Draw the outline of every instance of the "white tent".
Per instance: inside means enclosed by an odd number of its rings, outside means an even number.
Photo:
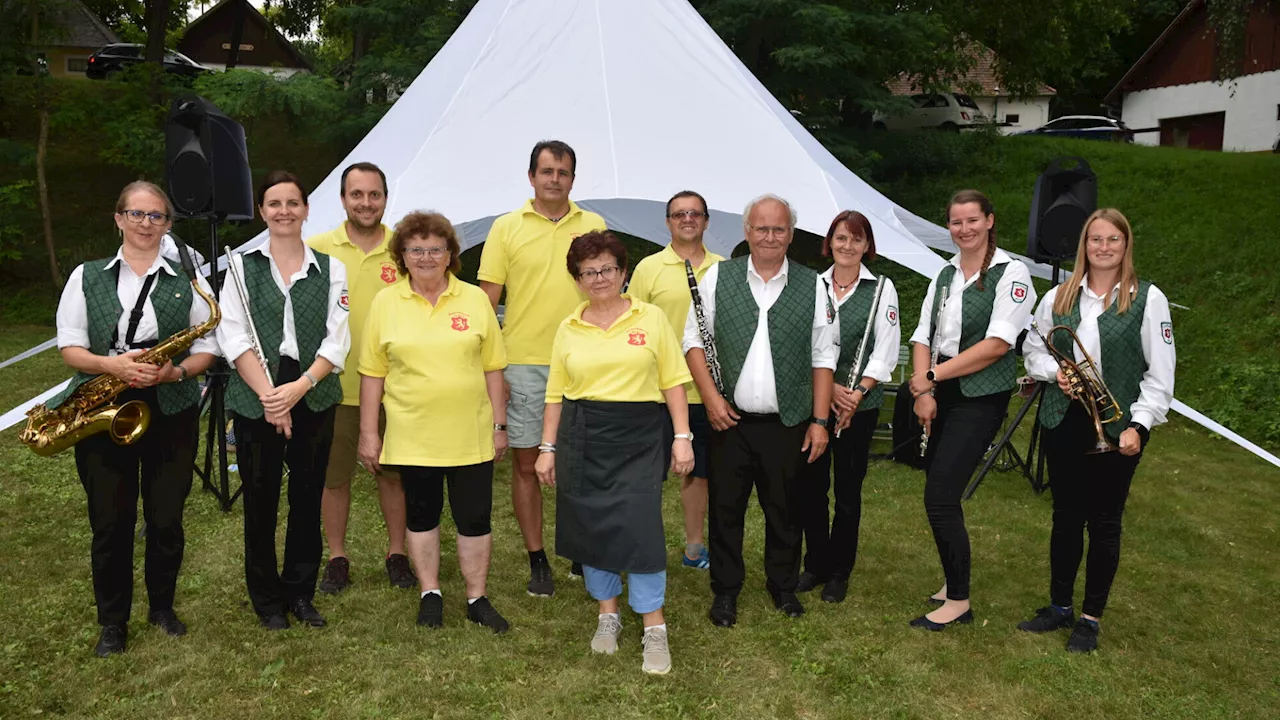
[[[494,217],[520,206],[531,194],[526,175],[529,151],[538,140],[559,138],[575,148],[579,162],[572,196],[582,205],[601,214],[611,228],[665,245],[670,237],[663,218],[665,201],[678,190],[695,189],[706,197],[713,213],[707,243],[725,256],[743,239],[741,211],[750,199],[768,191],[788,199],[798,211],[798,228],[820,235],[840,210],[857,209],[872,219],[879,254],[929,277],[945,262],[930,247],[955,252],[947,231],[894,204],[842,165],[760,83],[685,0],[480,0],[453,36],[372,131],[311,194],[308,234],[335,227],[346,218],[339,201],[341,168],[358,161],[376,162],[387,174],[389,183],[388,225],[416,209],[436,209],[451,219],[464,233],[464,248],[482,243]],[[1173,408],[1280,467],[1280,460],[1176,400]],[[19,421],[33,400],[0,416],[0,430]],[[1032,273],[1048,278],[1048,267],[1032,264]],[[265,232],[244,246],[265,242]]]

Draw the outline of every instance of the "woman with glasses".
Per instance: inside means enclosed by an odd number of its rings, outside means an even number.
[[[1165,295],[1149,281],[1139,280],[1135,269],[1132,228],[1123,214],[1110,207],[1093,212],[1082,231],[1072,277],[1047,293],[1035,314],[1036,331],[1028,335],[1024,347],[1028,374],[1048,384],[1039,409],[1053,497],[1053,519],[1050,546],[1050,604],[1017,626],[1022,630],[1041,634],[1072,626],[1066,649],[1072,652],[1091,652],[1098,646],[1099,623],[1119,564],[1122,515],[1132,480],[1153,427],[1164,422],[1172,399],[1176,358],[1169,304]],[[1062,356],[1082,364],[1091,358],[1118,407],[1103,415],[1104,442],[1113,449],[1096,453],[1099,437],[1085,405],[1071,397],[1072,390],[1060,362],[1045,345],[1046,338]],[[1090,540],[1085,570],[1084,599],[1078,621],[1073,614],[1073,592],[1080,561],[1085,557],[1083,536],[1086,529]],[[1081,339],[1078,345],[1065,329],[1052,330],[1056,325],[1070,328]]]
[[[78,372],[66,389],[46,404],[56,408],[79,386],[97,376],[109,374],[130,386],[116,402],[143,401],[151,410],[150,426],[136,444],[117,446],[106,433],[91,434],[75,445],[76,469],[87,496],[93,539],[91,548],[92,572],[100,635],[95,651],[101,657],[125,651],[133,588],[133,557],[138,498],[141,493],[146,528],[145,577],[149,606],[148,621],[171,636],[182,636],[187,628],[174,612],[176,581],[184,554],[183,508],[190,489],[197,439],[199,388],[194,379],[209,367],[218,350],[211,336],[198,339],[188,352],[161,366],[136,362],[137,356],[172,335],[210,319],[210,305],[194,294],[190,279],[160,253],[161,242],[171,225],[173,210],[165,193],[153,183],[139,181],[127,185],[118,198],[114,220],[123,242],[113,258],[89,261],[74,270],[63,290],[56,315],[58,344],[65,364]],[[201,277],[201,287],[211,293]]]
[[[361,377],[359,459],[376,474],[383,465],[397,467],[406,495],[408,551],[421,588],[417,624],[432,628],[443,626],[443,602],[440,581],[440,523],[446,481],[456,533],[457,556],[465,587],[467,619],[496,633],[507,632],[509,624],[488,601],[486,586],[492,545],[491,518],[494,463],[508,449],[502,372],[507,363],[501,331],[488,296],[477,287],[458,280],[461,250],[454,227],[444,216],[433,212],[412,212],[399,221],[389,245],[389,252],[408,282],[384,288],[374,299],[363,334],[359,371]],[[386,411],[385,437],[379,437],[379,407]]]
[[[573,240],[567,256],[567,269],[588,299],[560,324],[552,348],[542,438],[535,470],[541,483],[557,487],[556,548],[559,555],[582,564],[587,590],[599,603],[598,626],[590,645],[595,653],[614,654],[622,631],[618,599],[622,591],[622,572],[628,575],[630,605],[643,619],[643,672],[664,675],[672,668],[665,621],[666,553],[662,514],[662,487],[668,469],[682,477],[690,472],[694,460],[684,385],[691,377],[681,354],[679,340],[661,309],[620,293],[626,274],[626,249],[611,232],[594,230]],[[670,452],[663,448],[666,412],[676,430]]]
[[[304,245],[301,232],[309,211],[306,187],[291,172],[275,171],[269,173],[257,193],[258,208],[269,229],[267,241],[234,257],[221,293],[225,318],[217,330],[221,349],[234,366],[226,394],[226,405],[233,414],[243,494],[247,591],[262,626],[272,631],[290,627],[286,612],[308,626],[323,627],[327,622],[313,605],[322,552],[320,508],[333,430],[334,405],[342,398],[338,379],[350,345],[345,264]],[[277,568],[276,527],[284,464],[289,466],[287,526],[282,570]]]
[[[947,206],[948,231],[959,250],[930,283],[922,304],[919,323],[913,335],[913,374],[909,387],[915,398],[914,411],[923,427],[926,468],[924,503],[945,577],[945,587],[928,600],[938,608],[911,621],[909,625],[938,633],[953,623],[972,624],[974,617],[970,605],[970,544],[961,503],[963,491],[1001,425],[1015,384],[1017,367],[1014,344],[1027,323],[1036,297],[1027,267],[997,247],[994,209],[986,196],[974,189],[956,192]]]

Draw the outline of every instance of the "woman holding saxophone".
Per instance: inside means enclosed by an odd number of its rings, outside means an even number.
[[[829,314],[836,324],[839,349],[833,394],[836,430],[826,451],[802,471],[799,519],[806,546],[804,569],[799,578],[797,592],[808,591],[822,584],[821,598],[828,603],[843,602],[856,559],[861,509],[862,484],[867,471],[869,451],[884,393],[878,383],[889,381],[897,362],[900,339],[897,291],[888,277],[877,278],[864,265],[876,257],[874,235],[869,220],[859,211],[844,211],[835,217],[822,243],[822,256],[833,258],[833,264],[821,277],[827,290]],[[835,518],[828,518],[828,487],[834,485]],[[831,474],[834,460],[834,484]]]
[[[75,444],[76,469],[86,493],[93,536],[91,558],[98,621],[102,629],[94,652],[103,657],[125,651],[133,585],[133,550],[138,498],[141,493],[146,528],[145,575],[149,606],[148,621],[172,636],[185,635],[186,627],[174,612],[176,581],[184,554],[183,507],[191,486],[197,439],[199,389],[193,378],[207,370],[218,349],[210,336],[196,339],[189,350],[160,365],[134,361],[148,348],[195,325],[210,331],[213,305],[193,292],[192,281],[160,254],[161,240],[170,227],[173,210],[165,193],[153,183],[139,181],[127,185],[118,198],[114,220],[123,242],[113,257],[86,262],[73,271],[62,293],[56,317],[58,343],[64,362],[78,372],[65,391],[47,403],[51,409],[76,396],[76,390],[97,376],[110,375],[128,386],[114,402],[142,401],[150,411],[150,423],[138,423],[143,431],[138,441],[120,446],[109,433],[90,434]],[[210,292],[202,278],[199,289],[206,299]]]
[[[1122,515],[1133,476],[1153,427],[1164,422],[1172,399],[1176,358],[1169,305],[1165,295],[1151,283],[1139,280],[1134,267],[1132,229],[1124,215],[1114,208],[1102,208],[1090,215],[1082,232],[1072,276],[1047,293],[1036,312],[1035,327],[1024,346],[1028,374],[1048,384],[1039,409],[1053,497],[1053,523],[1050,546],[1050,603],[1018,628],[1039,634],[1072,626],[1067,651],[1090,652],[1098,646],[1099,623],[1119,564]],[[1089,539],[1084,599],[1078,621],[1073,614],[1073,588],[1084,549],[1083,534],[1087,527]],[[1079,401],[1072,381],[1082,375],[1088,387]]]
[[[969,598],[970,546],[961,503],[962,492],[1002,423],[1016,379],[1015,342],[1028,319],[1036,298],[1027,267],[996,247],[995,215],[990,200],[977,190],[963,190],[954,195],[947,207],[948,231],[959,250],[929,284],[913,336],[913,374],[909,387],[916,398],[914,410],[924,429],[922,444],[926,462],[925,507],[946,579],[945,587],[928,600],[940,607],[911,621],[910,625],[936,632],[955,622],[966,624],[974,621]]]
[[[227,386],[226,405],[233,414],[244,500],[246,585],[261,626],[275,631],[290,627],[286,613],[315,628],[327,623],[312,604],[322,555],[320,508],[333,430],[334,406],[342,397],[338,379],[350,345],[345,264],[313,250],[302,242],[302,226],[308,215],[307,192],[298,177],[283,171],[269,172],[256,197],[269,237],[264,243],[231,259],[222,294],[225,317],[217,336],[221,348],[236,370]],[[287,527],[282,571],[276,568],[276,530],[283,466],[289,466]]]

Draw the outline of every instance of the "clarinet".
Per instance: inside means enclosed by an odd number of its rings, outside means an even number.
[[[931,349],[930,370],[936,370],[939,354],[942,316],[948,297],[949,287],[942,287],[940,299],[934,325],[934,332],[931,341]],[[922,429],[919,456],[924,457],[927,452],[929,441],[928,429]]]
[[[714,338],[710,331],[705,315],[703,303],[697,285],[697,281],[691,261],[686,259],[685,268],[700,336],[703,346],[705,360],[716,388],[723,395],[724,389],[720,364],[716,352]]]
[[[869,338],[877,313],[884,286],[884,278],[880,277],[877,281],[873,300],[861,340],[853,364],[850,369],[846,384],[846,388],[851,391],[860,380],[864,357]],[[841,430],[837,429],[835,433],[836,438],[840,437]]]

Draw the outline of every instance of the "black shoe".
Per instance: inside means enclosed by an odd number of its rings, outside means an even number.
[[[309,599],[298,598],[290,603],[289,612],[299,621],[312,627],[322,627],[327,624],[325,619],[316,609]]]
[[[1018,630],[1034,633],[1046,633],[1071,626],[1075,621],[1074,614],[1069,610],[1064,611],[1055,606],[1051,605],[1036,610],[1035,618],[1021,622],[1017,626]]]
[[[776,608],[785,614],[792,618],[798,618],[804,614],[804,607],[794,593],[784,592],[773,593],[773,600]]]
[[[940,607],[945,604],[945,599],[941,599],[931,596],[926,599],[927,604],[937,607]]]
[[[572,580],[584,579],[584,573],[582,563],[578,562],[572,562],[569,578]]]
[[[435,628],[443,627],[443,608],[442,597],[434,593],[429,593],[421,597],[417,619],[417,625]]]
[[[510,626],[507,620],[502,617],[491,604],[487,597],[483,596],[468,605],[467,612],[468,619],[472,622],[490,629],[496,634],[506,633]]]
[[[795,590],[796,594],[811,591],[823,584],[824,580],[814,573],[806,571],[800,573]]]
[[[1087,653],[1095,651],[1098,646],[1098,637],[1100,630],[1098,624],[1082,617],[1076,621],[1066,645],[1067,652],[1077,653]]]
[[[729,595],[716,595],[708,615],[713,624],[720,627],[731,627],[736,624],[737,616],[736,597]]]
[[[176,615],[172,609],[166,609],[164,610],[151,610],[148,615],[148,622],[159,627],[170,636],[175,637],[179,637],[185,635],[187,631],[187,627]]]
[[[530,596],[541,597],[550,597],[554,595],[554,583],[551,566],[547,561],[541,561],[531,565],[530,576],[527,591]]]
[[[351,584],[350,575],[350,564],[346,557],[336,557],[330,559],[327,564],[318,586],[320,592],[328,594],[337,594],[346,588]]]
[[[911,620],[909,624],[912,627],[922,628],[934,632],[941,632],[951,625],[956,623],[963,624],[970,624],[974,622],[974,617],[971,609],[951,621],[946,623],[938,623],[930,620],[924,615]]]
[[[386,560],[386,569],[390,584],[395,587],[402,588],[410,588],[416,585],[416,579],[411,569],[408,557],[402,554],[390,554]]]
[[[271,630],[276,631],[289,629],[290,625],[287,616],[283,613],[271,613],[271,614],[260,616],[260,625],[265,628]]]
[[[127,628],[123,625],[104,625],[101,630],[99,639],[95,648],[95,654],[99,657],[107,657],[114,654],[118,654],[126,652]]]
[[[848,586],[849,582],[847,578],[839,578],[833,577],[826,582],[822,589],[821,598],[824,602],[831,603],[839,603],[843,602],[847,594]]]

